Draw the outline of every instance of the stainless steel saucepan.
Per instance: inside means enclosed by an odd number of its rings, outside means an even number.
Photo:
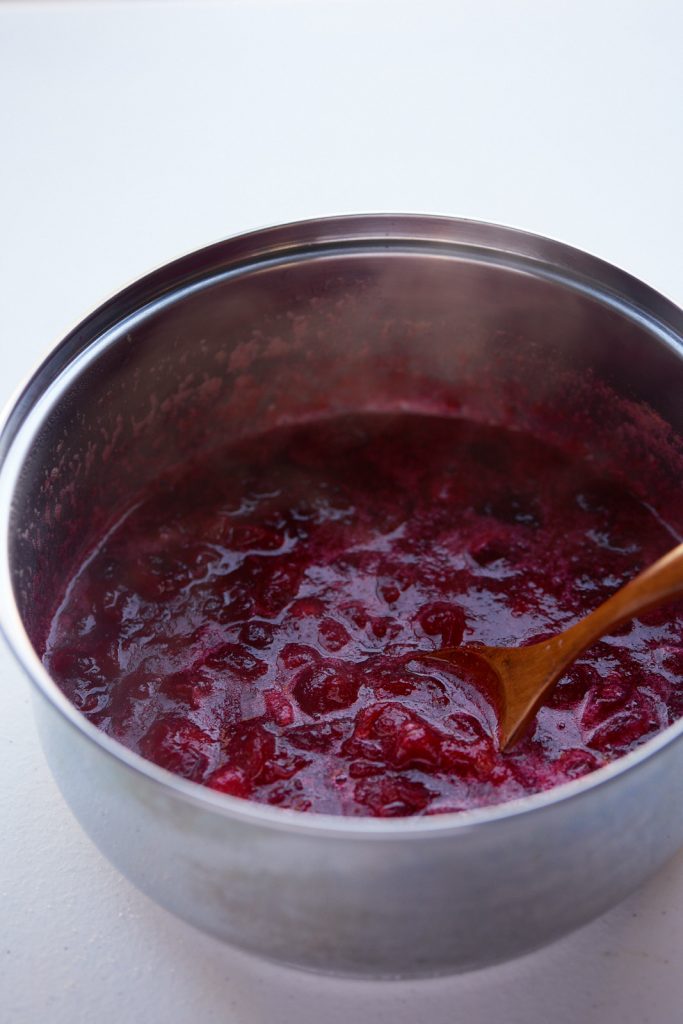
[[[8,411],[0,436],[0,623],[31,684],[38,724],[50,766],[73,812],[106,856],[144,892],[192,924],[246,950],[308,969],[368,976],[414,976],[471,969],[522,954],[588,921],[628,894],[683,844],[683,722],[678,722],[621,760],[577,781],[502,806],[413,819],[335,818],[289,811],[229,797],[178,778],[135,755],[94,728],[65,698],[43,668],[38,654],[71,565],[147,480],[193,454],[272,425],[327,413],[372,408],[432,408],[531,431],[540,420],[600,465],[618,465],[636,490],[654,484],[662,498],[661,514],[683,531],[683,313],[651,289],[595,258],[546,239],[486,224],[431,217],[382,215],[313,221],[269,229],[221,242],[161,268],[109,300],[68,335],[38,368]]]

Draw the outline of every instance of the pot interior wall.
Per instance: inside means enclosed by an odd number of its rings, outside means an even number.
[[[13,504],[11,562],[19,609],[32,639],[40,651],[49,619],[63,594],[66,572],[156,475],[172,471],[190,457],[283,422],[362,409],[432,410],[544,434],[559,444],[585,453],[599,469],[626,477],[634,490],[645,496],[655,485],[661,497],[659,512],[682,533],[683,423],[683,356],[638,322],[588,293],[532,269],[448,254],[385,248],[273,261],[206,281],[150,305],[144,313],[115,327],[90,355],[83,354],[39,402],[31,417],[32,436]]]

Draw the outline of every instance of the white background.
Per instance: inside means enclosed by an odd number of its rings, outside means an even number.
[[[451,3],[366,0],[282,0],[0,3],[0,398],[6,398],[42,352],[102,297],[159,263],[227,234],[289,219],[341,212],[385,210],[443,212],[511,224],[560,238],[618,264],[683,303],[683,172],[683,7],[675,0],[457,0]],[[679,1024],[683,999],[683,855],[627,902],[577,935],[522,961],[469,976],[421,983],[355,983],[311,977],[259,963],[198,934],[139,895],[95,850],[67,811],[48,773],[34,733],[26,684],[3,647],[0,710],[0,1016],[1,1024],[148,1021],[152,1024],[329,1024],[548,1024]]]

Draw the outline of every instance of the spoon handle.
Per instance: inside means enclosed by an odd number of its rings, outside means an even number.
[[[551,640],[560,663],[567,664],[592,643],[624,622],[653,607],[683,595],[683,544],[680,544],[625,585],[586,617]]]

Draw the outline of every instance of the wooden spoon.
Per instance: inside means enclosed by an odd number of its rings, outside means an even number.
[[[581,653],[604,635],[638,614],[683,594],[683,544],[680,544],[620,589],[590,614],[554,637],[526,647],[513,648],[474,646],[442,649],[429,656],[453,663],[457,669],[458,657],[465,651],[469,655],[475,655],[493,669],[500,685],[501,706],[499,722],[500,749],[508,748],[518,740],[525,731],[545,697],[571,664]]]

